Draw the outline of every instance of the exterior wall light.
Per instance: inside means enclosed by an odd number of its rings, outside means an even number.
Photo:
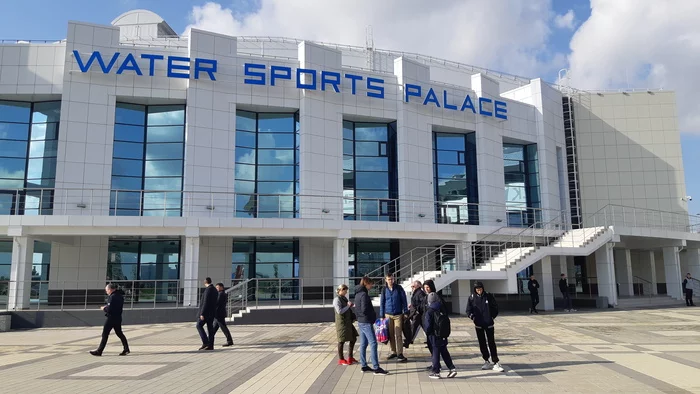
[[[84,203],[79,203],[76,205],[78,208],[82,208],[83,209],[87,207],[88,206]]]
[[[206,208],[208,210],[215,210],[215,206],[211,205],[207,205]]]
[[[427,215],[424,215],[426,214],[420,213],[419,212],[418,217],[423,218]]]
[[[326,214],[330,213],[330,210],[326,208],[323,208],[322,211],[325,215]]]

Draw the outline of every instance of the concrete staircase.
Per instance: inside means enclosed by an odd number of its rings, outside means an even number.
[[[618,297],[618,304],[615,308],[622,309],[656,308],[677,307],[685,306],[685,302],[674,299],[666,295],[654,295],[652,296]]]

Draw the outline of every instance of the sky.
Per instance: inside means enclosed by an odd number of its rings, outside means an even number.
[[[690,214],[700,214],[700,152],[700,101],[694,97],[700,89],[700,23],[695,22],[700,13],[700,0],[351,0],[88,0],[0,0],[0,39],[57,40],[65,37],[69,19],[107,25],[121,13],[133,9],[148,9],[162,16],[177,33],[184,33],[191,27],[232,35],[282,36],[354,45],[365,45],[366,26],[372,25],[375,47],[425,54],[532,78],[540,77],[550,82],[556,82],[559,70],[569,68],[571,85],[580,89],[659,88],[676,91],[688,196],[695,196],[689,207]]]

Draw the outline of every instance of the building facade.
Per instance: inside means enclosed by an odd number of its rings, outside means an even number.
[[[157,15],[140,9],[123,14],[109,26],[70,21],[66,40],[45,43],[23,42],[0,44],[0,282],[4,280],[7,309],[22,309],[70,293],[99,292],[106,282],[119,282],[149,302],[175,299],[185,305],[196,306],[199,283],[205,276],[232,285],[251,279],[280,279],[290,280],[284,296],[293,299],[369,274],[395,272],[403,279],[428,272],[451,273],[441,287],[452,292],[457,311],[471,280],[485,280],[496,293],[522,293],[521,277],[535,271],[550,287],[560,272],[568,272],[580,292],[592,285],[614,305],[618,294],[610,287],[623,282],[622,295],[634,295],[637,274],[674,297],[683,264],[696,273],[700,262],[692,220],[688,215],[674,92],[658,91],[599,93],[581,92],[420,55],[287,39],[232,37],[196,30],[181,38]]]

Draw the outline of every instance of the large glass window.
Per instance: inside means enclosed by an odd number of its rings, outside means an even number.
[[[533,144],[527,145],[503,144],[505,183],[505,198],[507,213],[508,225],[514,227],[525,227],[530,226],[537,222],[541,221],[537,145]]]
[[[181,216],[185,139],[185,105],[164,105],[150,106],[122,103],[117,103],[116,109],[112,169],[110,214],[121,216]]]
[[[233,243],[232,256],[232,286],[246,279],[257,278],[249,287],[247,296],[261,299],[298,299],[300,282],[296,279],[299,275],[299,244],[297,239],[235,239]]]
[[[58,139],[58,130],[60,118],[60,101],[41,102],[31,103],[0,100],[0,215],[16,214],[23,215],[52,215]]]
[[[354,239],[349,241],[349,277],[358,279],[367,274],[378,269],[398,256],[399,252],[399,242],[394,240],[379,239],[375,240],[371,239]],[[396,271],[396,269],[392,269],[389,271]]]
[[[398,186],[396,146],[396,123],[366,123],[343,121],[343,202],[344,220],[398,221]]]
[[[475,133],[447,133],[435,132],[433,142],[435,198],[437,203],[436,220],[439,223],[464,224],[479,225],[478,212],[478,189]]]
[[[298,216],[299,202],[296,196],[299,192],[299,128],[298,115],[293,113],[258,113],[246,111],[237,111],[235,161],[235,187],[236,195],[235,208],[237,217],[278,218],[293,218]]]

